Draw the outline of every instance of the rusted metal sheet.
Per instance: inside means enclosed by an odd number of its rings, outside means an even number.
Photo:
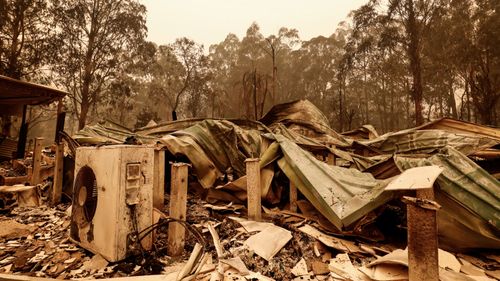
[[[14,104],[26,104],[30,105],[47,104],[62,98],[68,94],[67,92],[52,88],[44,85],[36,84],[14,79],[0,75],[0,105],[5,104],[9,105]]]
[[[315,106],[309,100],[298,100],[292,102],[275,105],[260,121],[267,126],[272,129],[279,125],[282,125],[291,130],[299,134],[316,140],[321,143],[335,145],[341,147],[349,147],[352,141],[331,129],[329,125],[328,118]]]
[[[372,165],[366,169],[365,168],[364,172],[371,173],[375,178],[380,179],[386,179],[395,176],[399,175],[401,172],[394,161],[394,157],[391,156],[385,160],[380,161]]]
[[[350,169],[339,167],[329,165],[316,159],[314,156],[283,136],[275,135],[278,142],[284,155],[278,162],[280,167],[288,178],[311,203],[320,212],[333,224],[340,230],[356,221],[369,212],[392,198],[392,193],[383,191],[389,181],[379,180],[375,179],[371,174],[361,172],[355,169]]]
[[[0,158],[2,158],[11,159],[14,154],[17,150],[18,142],[14,140],[8,139],[2,139],[4,140],[0,140]]]
[[[500,129],[496,128],[454,119],[445,117],[425,124],[416,128],[419,129],[436,129],[443,130],[448,132],[457,133],[465,133],[474,135],[487,137],[495,139],[500,140]]]
[[[500,182],[493,177],[467,157],[453,148],[447,147],[440,152],[426,159],[417,159],[397,156],[396,163],[401,170],[405,170],[411,167],[434,165],[443,166],[443,172],[437,181],[441,189],[454,199],[481,216],[487,221],[498,229],[500,229]]]
[[[354,146],[358,151],[362,148],[368,149],[376,153],[383,154],[390,154],[394,153],[403,154],[418,154],[423,153],[428,154],[433,153],[447,146],[450,146],[467,155],[492,147],[496,145],[500,144],[500,140],[478,135],[449,132],[442,130],[417,130],[413,128],[383,135],[376,139],[365,141],[356,141]]]
[[[169,121],[154,125],[143,127],[135,130],[134,133],[141,135],[155,136],[159,137],[181,130],[188,128],[202,121],[207,120],[207,118],[194,118],[190,119],[186,119],[174,121]],[[262,130],[266,129],[264,125],[260,122],[246,119],[240,119],[228,118],[224,119],[220,118],[211,118],[211,120],[219,121],[224,120],[231,122],[240,127],[247,130],[249,129]]]
[[[496,151],[487,150],[499,144],[500,140],[495,137],[497,129],[490,128],[483,134],[469,124],[464,125],[458,121],[442,120],[426,127],[422,126],[384,135],[374,139],[357,141],[336,133],[328,127],[328,123],[321,112],[308,101],[297,101],[274,107],[261,121],[211,120],[190,119],[150,126],[134,132],[117,126],[97,126],[78,132],[77,141],[109,141],[120,144],[128,136],[136,136],[142,143],[159,142],[170,154],[183,159],[187,158],[193,165],[193,171],[202,186],[209,189],[210,194],[227,191],[225,200],[246,200],[244,159],[262,157],[270,143],[276,141],[278,149],[272,153],[272,161],[266,164],[266,170],[261,164],[263,200],[268,200],[274,175],[274,166],[269,164],[275,161],[304,196],[326,217],[340,229],[354,222],[391,198],[394,192],[385,191],[384,187],[391,177],[398,175],[400,171],[417,165],[402,168],[397,160],[404,157],[406,162],[432,160],[428,164],[442,165],[446,172],[438,178],[440,187],[436,191],[436,199],[445,206],[437,219],[444,227],[441,236],[452,244],[462,243],[468,247],[475,245],[489,246],[499,241],[498,234],[498,196],[489,193],[500,194],[495,179],[484,170],[469,169],[473,163],[466,155],[497,155]],[[325,151],[336,156],[336,165],[349,166],[357,169],[346,169],[326,164],[314,158],[310,153],[324,155]],[[467,241],[456,240],[452,235],[459,229],[475,237]],[[448,147],[461,157],[439,158]],[[232,181],[220,189],[213,189],[215,182],[223,178]],[[484,208],[478,206],[476,199],[485,202]]]
[[[498,236],[500,229],[500,182],[463,154],[451,147],[447,147],[436,154],[427,158],[415,158],[399,156],[395,156],[395,162],[402,171],[414,167],[433,165],[437,165],[443,168],[443,173],[437,178],[436,201],[443,206],[438,215],[438,220],[440,227],[440,237],[443,243],[456,249],[466,249],[478,247],[489,248],[500,248],[500,240]],[[456,235],[461,232],[465,235]]]
[[[341,134],[345,136],[349,137],[353,139],[363,140],[368,140],[373,139],[379,137],[379,135],[375,128],[371,125],[364,125],[359,128],[350,131],[342,132]]]

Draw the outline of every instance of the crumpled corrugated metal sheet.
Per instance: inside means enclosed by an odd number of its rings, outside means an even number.
[[[350,225],[361,218],[369,212],[380,206],[391,199],[394,193],[383,191],[388,181],[375,179],[371,174],[363,173],[358,170],[332,166],[318,160],[310,153],[302,149],[296,144],[288,139],[280,135],[274,135],[279,144],[284,157],[278,161],[279,166],[290,180],[313,205],[319,211],[340,230]]]
[[[314,139],[322,144],[339,146],[340,147],[348,147],[353,142],[331,129],[327,118],[321,111],[308,100],[298,100],[287,103],[276,105],[259,121],[261,122],[273,130],[277,126],[282,125],[291,130],[304,136]]]
[[[75,137],[79,141],[123,143],[126,137],[134,135],[144,143],[160,141],[173,155],[188,157],[202,186],[212,190],[217,181],[231,166],[236,179],[245,174],[244,159],[255,157],[266,157],[266,161],[261,161],[261,168],[264,172],[263,196],[272,195],[269,191],[274,173],[274,161],[278,162],[279,167],[313,205],[331,222],[339,229],[347,227],[394,197],[398,193],[383,191],[389,180],[376,180],[372,174],[358,171],[378,162],[388,163],[397,159],[400,166],[438,164],[446,169],[437,181],[441,187],[436,193],[437,200],[443,207],[438,216],[441,234],[450,245],[460,244],[464,248],[473,248],[479,246],[494,247],[499,244],[498,221],[499,195],[498,182],[464,155],[468,153],[497,145],[500,141],[485,135],[414,128],[381,136],[375,140],[354,142],[354,145],[360,145],[378,152],[375,157],[360,156],[328,146],[335,142],[341,147],[349,147],[352,140],[331,133],[322,117],[305,101],[282,105],[283,113],[275,112],[274,116],[262,121],[271,122],[272,133],[265,125],[258,122],[240,122],[242,126],[228,120],[193,120],[173,122],[144,130],[139,133],[116,126],[88,126]],[[359,169],[350,169],[328,165],[316,159],[307,149],[326,149],[356,165]],[[244,200],[245,181],[241,178],[226,189],[237,193],[239,199]],[[413,157],[402,157],[399,153],[410,153]],[[318,125],[308,121],[318,119]],[[307,109],[305,113],[300,111],[301,107]],[[271,141],[277,141],[266,149]],[[144,136],[144,131],[151,135]],[[457,236],[459,232],[465,235]]]
[[[262,140],[259,130],[245,130],[231,122],[226,120],[204,120],[184,130],[177,131],[171,134],[173,136],[188,136],[194,140],[214,163],[219,170],[224,171],[229,168],[233,168],[239,178],[246,174],[245,165],[244,161],[248,158],[255,158],[260,157]]]
[[[174,126],[183,126],[190,124],[187,128],[166,134],[162,137],[157,137],[156,134],[148,135],[137,133],[109,122],[103,125],[98,124],[86,127],[74,135],[74,139],[80,143],[95,144],[105,143],[120,144],[124,143],[127,137],[133,136],[144,144],[153,144],[160,143],[164,146],[174,155],[187,157],[191,162],[201,184],[206,188],[212,188],[217,178],[223,176],[228,168],[232,168],[236,178],[245,175],[245,166],[244,162],[245,158],[260,157],[263,145],[260,131],[255,129],[244,129],[227,120],[204,120],[191,123],[180,122]],[[259,122],[242,123],[258,128]],[[265,128],[261,124],[260,128]]]
[[[335,148],[335,146],[329,146],[315,139],[302,134],[288,128],[282,124],[277,123],[273,127],[273,133],[264,134],[265,137],[271,140],[275,140],[275,133],[283,136],[299,145],[301,147],[309,151],[313,151],[321,154],[321,152],[329,152],[337,157],[345,160],[349,162],[356,163],[353,157],[357,156],[346,151]]]
[[[141,134],[137,134],[130,130],[117,124],[110,121],[106,121],[106,122],[102,124],[88,125],[71,137],[74,139],[80,144],[93,144],[108,143],[123,144],[127,138],[133,136],[137,139],[144,144],[154,144],[158,138]]]
[[[430,122],[417,127],[418,130],[437,129],[442,130],[453,133],[470,134],[478,136],[486,137],[498,140],[500,140],[500,130],[497,128],[476,124],[460,120],[445,117]]]
[[[297,100],[291,102],[279,104],[274,106],[267,112],[265,116],[260,119],[260,123],[261,122],[267,125],[270,125],[279,123],[286,124],[291,121],[304,121],[311,124],[312,128],[323,127],[329,127],[329,122],[327,117],[315,106],[310,101],[306,100]]]
[[[479,246],[500,248],[500,182],[463,154],[451,147],[446,147],[436,154],[426,158],[414,158],[399,156],[394,157],[395,164],[402,170],[420,166],[438,165],[443,168],[443,173],[436,179],[439,186],[437,202],[443,206],[442,210],[438,212],[439,233],[444,239],[457,247],[470,248],[475,248]],[[464,236],[456,235],[458,230],[468,234]]]
[[[140,128],[134,131],[136,134],[154,136],[159,136],[159,137],[181,130],[188,128],[204,120],[229,121],[244,129],[253,129],[265,131],[269,131],[263,124],[257,121],[250,120],[246,119],[229,119],[213,118],[209,119],[205,118],[194,118],[192,119],[186,119],[174,121],[169,121],[165,122],[152,126],[148,126]]]
[[[270,164],[280,157],[278,164],[287,176],[319,211],[340,230],[358,220],[369,212],[391,199],[393,192],[384,192],[387,181],[377,180],[370,174],[361,172],[355,169],[350,169],[328,165],[318,160],[307,151],[301,148],[292,140],[280,134],[272,134],[279,145],[279,151],[274,143],[267,150],[259,149],[257,135],[258,131],[253,135],[229,122],[209,120],[184,130],[163,137],[161,141],[170,152],[187,156],[192,163],[198,177],[203,186],[209,188],[228,166],[236,168],[239,164],[243,170],[244,160],[252,156],[248,155],[252,150],[260,152],[262,173],[271,177],[263,176],[263,197],[269,196],[270,186],[270,181],[274,173]],[[245,176],[225,186],[223,190],[234,191],[234,195],[240,200],[244,200],[246,196],[241,192],[245,190],[246,183]],[[239,146],[247,148],[237,151],[238,143],[247,143]]]
[[[362,139],[369,140],[374,139],[378,137],[379,137],[379,135],[374,126],[370,125],[362,125],[361,127],[350,131],[343,132],[340,134],[350,138],[355,139],[364,140]]]
[[[170,153],[177,157],[184,156],[188,158],[192,165],[199,182],[205,188],[211,188],[216,180],[224,174],[221,172],[194,139],[188,136],[177,136],[167,135],[158,140]]]
[[[467,155],[500,144],[500,140],[496,140],[488,137],[466,134],[453,133],[441,130],[417,130],[413,128],[409,129],[385,134],[375,139],[366,141],[356,141],[356,143],[383,154],[404,153],[408,154],[412,153],[416,154],[421,153],[430,154],[446,146],[450,146]]]
[[[261,177],[261,190],[262,200],[275,204],[280,203],[280,196],[273,193],[271,186],[275,172],[274,163],[282,156],[277,142],[273,142],[265,149],[260,158],[259,164],[261,172],[260,179]],[[247,184],[247,176],[245,175],[233,181],[229,182],[223,186],[217,189],[217,195],[220,195],[219,191],[223,192],[230,193],[230,196],[234,196],[238,200],[242,201],[246,200],[247,196],[246,188]],[[210,198],[214,189],[209,190],[208,200]]]
[[[382,161],[384,161],[391,157],[392,155],[385,154],[377,155],[369,157],[365,157],[357,154],[352,153],[351,156],[352,157],[352,161],[355,165],[356,168],[361,171],[364,171],[369,167],[378,163]]]
[[[231,167],[236,177],[240,177],[246,174],[244,161],[248,158],[260,157],[263,145],[259,130],[245,130],[231,122],[226,120],[205,120],[183,130],[177,131],[161,138],[160,142],[167,147],[168,150],[175,155],[184,155],[189,158],[203,187],[207,188],[211,188],[218,177],[222,175]]]

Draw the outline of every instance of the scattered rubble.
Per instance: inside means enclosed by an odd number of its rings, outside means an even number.
[[[204,201],[194,198],[190,195],[190,211],[187,220],[203,232],[207,244],[203,246],[208,252],[207,264],[215,264],[211,271],[198,273],[198,280],[208,280],[217,264],[216,259],[225,267],[232,268],[224,271],[224,276],[232,276],[233,280],[255,280],[253,276],[259,272],[263,276],[257,275],[258,280],[293,280],[298,277],[304,277],[300,280],[404,280],[407,275],[408,260],[405,250],[390,252],[395,246],[354,239],[346,239],[330,235],[315,229],[315,223],[304,219],[290,224],[286,222],[292,216],[275,214],[271,217],[264,216],[268,222],[252,222],[240,217],[235,220],[234,213],[228,216],[223,207],[221,211],[213,211]],[[116,263],[109,263],[99,255],[95,255],[79,247],[68,240],[69,218],[65,211],[67,204],[56,207],[14,208],[6,219],[0,222],[0,269],[1,273],[62,279],[91,277],[96,278],[124,277],[146,274],[166,274],[179,271],[185,260],[194,248],[195,239],[187,239],[186,255],[177,259],[167,256],[164,250],[166,228],[157,229],[156,252],[151,253],[154,264],[140,266],[137,259],[129,259]],[[500,271],[499,256],[489,252],[484,252],[473,257],[461,254],[455,255],[440,250],[440,258],[443,275],[462,276],[467,275],[480,276],[485,280],[496,280]],[[219,242],[223,249],[219,255],[206,222],[211,222],[219,237]],[[263,236],[262,243],[253,242],[258,234]],[[276,229],[281,235],[268,236],[267,232],[276,233]],[[274,257],[265,256],[268,253],[275,253]],[[9,278],[5,274],[0,278]],[[11,226],[18,230],[13,231]]]
[[[53,172],[44,174],[38,183],[30,185],[30,171],[33,162],[30,158],[3,163],[0,167],[0,176],[7,182],[24,181],[0,187],[3,202],[0,220],[0,280],[27,280],[31,277],[63,279],[116,278],[153,280],[408,280],[410,265],[407,244],[406,206],[401,199],[425,205],[436,206],[439,244],[439,280],[498,280],[500,275],[500,215],[500,185],[495,165],[500,159],[500,130],[449,119],[441,119],[419,127],[381,135],[370,125],[340,135],[329,128],[327,119],[306,100],[276,106],[260,121],[236,120],[183,120],[145,127],[137,131],[129,131],[119,126],[89,125],[73,137],[70,146],[122,144],[132,136],[137,144],[148,144],[165,151],[166,172],[171,162],[191,163],[187,180],[186,216],[174,219],[169,207],[171,202],[183,198],[182,194],[169,196],[171,176],[168,172],[164,174],[166,184],[160,205],[155,205],[152,225],[127,238],[135,250],[124,260],[111,262],[95,251],[91,252],[70,239],[69,233],[75,211],[70,202],[50,204]],[[245,160],[258,157],[259,161],[262,219],[258,221],[248,220],[247,185],[255,179],[246,176]],[[184,250],[178,257],[169,253],[169,224],[181,224],[185,231]],[[35,189],[40,204],[27,204],[15,193]],[[152,232],[155,240],[150,250],[142,249],[140,238]],[[433,198],[412,198],[423,188],[433,187]],[[54,165],[54,154],[47,150],[42,158],[43,166]],[[76,204],[88,197],[88,193],[68,194]],[[127,202],[134,204],[134,193],[127,193]],[[67,149],[67,155],[78,153],[78,149]],[[138,180],[128,173],[127,178],[134,183]]]

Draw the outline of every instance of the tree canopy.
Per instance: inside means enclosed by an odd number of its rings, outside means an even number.
[[[317,105],[328,117],[333,127],[340,131],[352,129],[363,124],[372,124],[383,132],[404,128],[444,116],[498,126],[500,109],[500,3],[496,0],[369,0],[355,11],[330,34],[302,40],[297,29],[284,26],[272,34],[263,34],[257,22],[252,23],[241,38],[231,33],[219,43],[206,47],[185,36],[162,46],[146,40],[146,8],[136,0],[0,0],[0,74],[23,79],[41,79],[50,75],[53,82],[69,91],[70,97],[64,102],[81,129],[87,123],[109,118],[127,126],[144,126],[150,119],[157,121],[197,117],[230,117],[258,119],[275,104],[305,98]]]

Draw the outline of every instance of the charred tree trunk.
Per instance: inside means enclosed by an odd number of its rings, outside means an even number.
[[[343,130],[343,126],[344,120],[343,115],[344,117],[344,108],[343,95],[344,95],[343,91],[345,91],[344,79],[342,75],[341,75],[340,79],[339,88],[339,129],[341,133]]]
[[[276,56],[276,52],[274,47],[272,47],[272,65],[273,69],[272,74],[272,88],[271,107],[272,107],[276,101],[276,83],[277,75]]]
[[[363,119],[364,124],[369,124],[369,107],[368,102],[369,104],[369,98],[367,88],[367,84],[366,86],[367,80],[367,66],[366,57],[364,58],[363,71],[363,89],[365,102],[364,107],[365,114],[364,115],[364,121]]]
[[[405,95],[406,107],[406,126],[409,127],[410,127],[412,122],[410,121],[411,119],[410,104],[411,106],[411,94],[410,85],[409,81],[406,81],[405,86],[406,86],[405,89],[407,94]]]
[[[260,105],[261,105],[260,107],[259,118],[263,116],[264,114],[264,108],[265,104],[268,94],[268,81],[267,77],[266,77],[263,82],[264,84],[264,91],[262,101]],[[262,84],[262,81],[261,82]]]
[[[254,114],[254,120],[258,120],[258,112],[257,93],[257,78],[256,69],[254,69],[253,76],[253,96]]]
[[[398,122],[399,118],[396,118],[396,117],[394,113],[394,89],[395,87],[394,82],[391,78],[390,80],[391,82],[390,93],[389,91],[390,97],[390,119],[389,123],[390,127],[389,130],[392,131],[394,130],[396,125],[395,123]]]
[[[84,69],[82,82],[81,89],[81,96],[80,113],[78,117],[78,129],[80,130],[84,128],[86,124],[88,113],[91,105],[94,100],[91,100],[91,88],[93,67],[92,66],[93,64],[92,59],[94,55],[95,41],[97,35],[96,31],[97,19],[93,14],[91,21],[91,25],[89,35],[88,44],[83,65]]]
[[[457,106],[455,99],[454,91],[453,86],[453,80],[450,76],[449,86],[448,84],[449,90],[449,101],[448,103],[451,110],[451,114],[453,118],[458,119]]]
[[[19,57],[24,44],[24,24],[23,20],[25,9],[26,9],[25,4],[16,3],[14,11],[14,17],[12,23],[12,42],[10,46],[9,50],[7,54],[7,60],[6,69],[3,70],[6,76],[16,79],[20,79],[22,76],[22,70],[19,64]]]
[[[412,85],[412,97],[414,102],[415,108],[415,123],[417,126],[423,124],[424,120],[423,119],[422,111],[423,93],[422,85],[421,68],[420,43],[420,38],[419,29],[417,23],[417,19],[415,13],[415,9],[414,5],[413,0],[406,0],[406,4],[408,12],[408,19],[406,27],[406,31],[409,37],[409,42],[407,48],[410,64],[410,71],[412,75],[413,80]]]
[[[466,101],[467,117],[467,121],[471,122],[471,114],[470,97],[470,93],[472,88],[471,84],[472,82],[471,77],[472,79],[472,71],[469,77],[466,81],[465,83],[466,97]]]
[[[88,101],[88,98],[84,98],[86,99],[82,99],[82,102],[80,106],[80,112],[78,120],[78,130],[80,130],[84,128],[86,124],[86,120],[87,118],[90,105]]]
[[[378,108],[380,121],[380,125],[383,131],[385,132],[387,131],[386,120],[386,112],[385,107],[386,99],[385,101],[386,85],[386,80],[384,75],[382,75],[381,84],[381,92],[380,99],[381,97],[381,102],[378,103]]]
[[[500,98],[500,94],[496,92],[492,85],[489,56],[487,52],[481,60],[481,64],[472,75],[472,87],[471,89],[472,99],[476,111],[475,118],[479,117],[482,123],[488,125],[496,125],[494,110],[497,103]]]
[[[438,96],[439,113],[439,116],[440,118],[445,116],[444,110],[443,99],[443,94],[441,93],[439,93]],[[429,113],[429,115],[428,119],[430,119],[431,113],[430,111]]]
[[[88,114],[91,104],[90,86],[92,78],[90,72],[91,74],[91,58],[92,54],[89,50],[85,63],[85,68],[81,92],[80,113],[78,117],[78,131],[85,127]]]

